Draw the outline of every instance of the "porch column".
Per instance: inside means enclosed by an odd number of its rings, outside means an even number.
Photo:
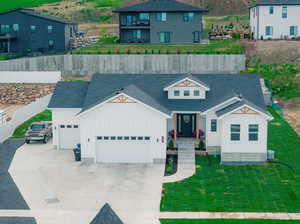
[[[200,125],[200,113],[196,113],[196,139],[199,139],[200,137],[200,131],[199,133]]]
[[[177,139],[177,115],[175,112],[173,115],[173,121],[174,135],[174,141],[178,140]]]

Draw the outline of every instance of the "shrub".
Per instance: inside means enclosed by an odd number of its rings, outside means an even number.
[[[232,33],[231,35],[233,39],[241,39],[241,34],[239,33]]]
[[[203,151],[205,148],[205,144],[203,140],[201,139],[198,144],[198,146],[199,150]]]
[[[166,171],[168,174],[172,174],[174,170],[173,163],[173,159],[172,158],[168,158],[167,162],[167,166]]]
[[[174,147],[174,143],[172,139],[171,139],[168,144],[168,148],[171,149],[175,148]]]

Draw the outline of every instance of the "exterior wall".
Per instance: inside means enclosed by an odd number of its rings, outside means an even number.
[[[198,31],[202,33],[202,15],[203,14],[194,12],[194,21],[192,22],[184,22],[183,19],[183,12],[176,12],[172,13],[167,13],[167,21],[157,21],[155,17],[155,13],[151,13],[150,16],[150,22],[151,30],[150,28],[151,43],[160,43],[159,33],[162,32],[171,32],[171,39],[170,43],[172,44],[177,43],[193,43],[193,32]],[[201,38],[201,34],[200,35],[200,40]]]
[[[58,148],[59,148],[59,125],[64,124],[66,124],[79,125],[79,120],[76,116],[80,111],[82,109],[70,108],[62,109],[64,108],[60,109],[51,109],[52,111],[52,115],[53,135],[53,145]],[[79,127],[81,129],[80,125]],[[63,136],[66,137],[68,136]]]
[[[296,37],[294,36],[290,36],[290,26],[298,26],[298,38],[300,35],[300,21],[299,17],[300,5],[287,5],[287,18],[282,18],[282,6],[274,6],[274,14],[269,14],[269,6],[258,6],[250,9],[250,23],[252,32],[254,32],[254,36],[256,39],[260,39],[262,35],[264,39],[272,38],[273,39],[282,39],[286,37],[289,38]],[[273,26],[273,36],[266,36],[265,32],[266,26]],[[256,10],[255,17],[254,14],[254,10]]]
[[[227,116],[222,119],[222,125],[220,130],[222,134],[221,137],[221,145],[222,155],[227,153],[232,157],[225,156],[226,162],[234,161],[238,160],[246,162],[248,158],[248,161],[253,161],[256,157],[260,162],[263,157],[265,162],[266,158],[267,150],[267,119],[263,116],[259,114],[256,115],[252,114],[242,114],[244,115],[236,114],[232,114]],[[258,141],[248,141],[248,124],[259,124]],[[231,131],[230,130],[230,124],[241,124],[240,135],[240,141],[231,141],[230,138]],[[244,157],[240,157],[236,155],[243,154],[246,156]]]
[[[112,103],[107,103],[96,108],[92,111],[88,112],[80,117],[82,156],[84,158],[96,158],[95,152],[96,136],[150,136],[151,138],[150,148],[153,160],[165,160],[166,156],[167,128],[167,121],[164,116],[138,103],[126,103],[122,104]]]
[[[17,37],[10,42],[10,48],[11,52],[20,53],[24,53],[40,51],[46,52],[51,51],[57,52],[61,52],[66,50],[65,34],[65,24],[49,20],[44,19],[34,16],[27,15],[23,13],[16,11],[4,14],[0,14],[0,25],[10,25],[10,34]],[[49,50],[49,40],[54,40],[54,46],[53,50]],[[19,24],[19,31],[13,31],[12,28],[13,24]],[[30,27],[31,25],[35,25],[37,27],[37,31],[34,33],[31,32]],[[53,32],[49,34],[47,28],[49,25],[53,25]]]
[[[240,71],[245,70],[245,64],[246,60],[245,55],[57,55],[55,56],[44,56],[40,57],[16,59],[17,60],[0,61],[0,71],[62,71],[62,75],[87,75],[91,76],[96,73],[117,74],[200,74],[234,73],[240,73]]]

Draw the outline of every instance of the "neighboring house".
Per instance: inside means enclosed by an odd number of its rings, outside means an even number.
[[[229,75],[174,75],[157,75],[131,75],[100,75],[94,75],[90,82],[59,82],[48,106],[53,111],[53,144],[60,149],[72,149],[76,143],[81,143],[81,152],[84,160],[107,163],[153,163],[165,161],[166,155],[166,149],[169,138],[167,133],[176,132],[175,136],[181,137],[200,138],[200,133],[204,133],[207,152],[211,154],[221,154],[222,163],[246,162],[245,163],[265,162],[267,157],[267,121],[273,118],[265,110],[264,99],[258,75],[251,74]]]
[[[70,40],[75,37],[77,30],[77,26],[75,23],[47,15],[43,15],[31,9],[26,9],[22,8],[0,14],[0,53],[21,53],[40,52],[44,53],[51,52],[62,52],[70,49]]]
[[[189,43],[200,43],[203,37],[203,31],[202,16],[207,10],[182,3],[172,0],[152,0],[113,11],[119,13],[119,28],[120,42],[123,43]]]
[[[289,39],[296,38],[300,36],[300,14],[299,16],[300,8],[300,0],[258,0],[255,4],[250,7],[250,21],[251,31],[255,39]]]

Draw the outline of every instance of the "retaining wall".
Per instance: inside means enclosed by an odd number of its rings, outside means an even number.
[[[68,75],[88,75],[90,76],[96,73],[111,74],[117,73],[122,74],[149,74],[153,73],[164,74],[173,74],[177,73],[182,74],[199,74],[222,73],[238,73],[245,69],[246,60],[245,55],[197,55],[191,54],[193,55],[68,55],[46,56],[29,58],[25,58],[5,61],[0,61],[0,71],[61,71],[63,76]]]

